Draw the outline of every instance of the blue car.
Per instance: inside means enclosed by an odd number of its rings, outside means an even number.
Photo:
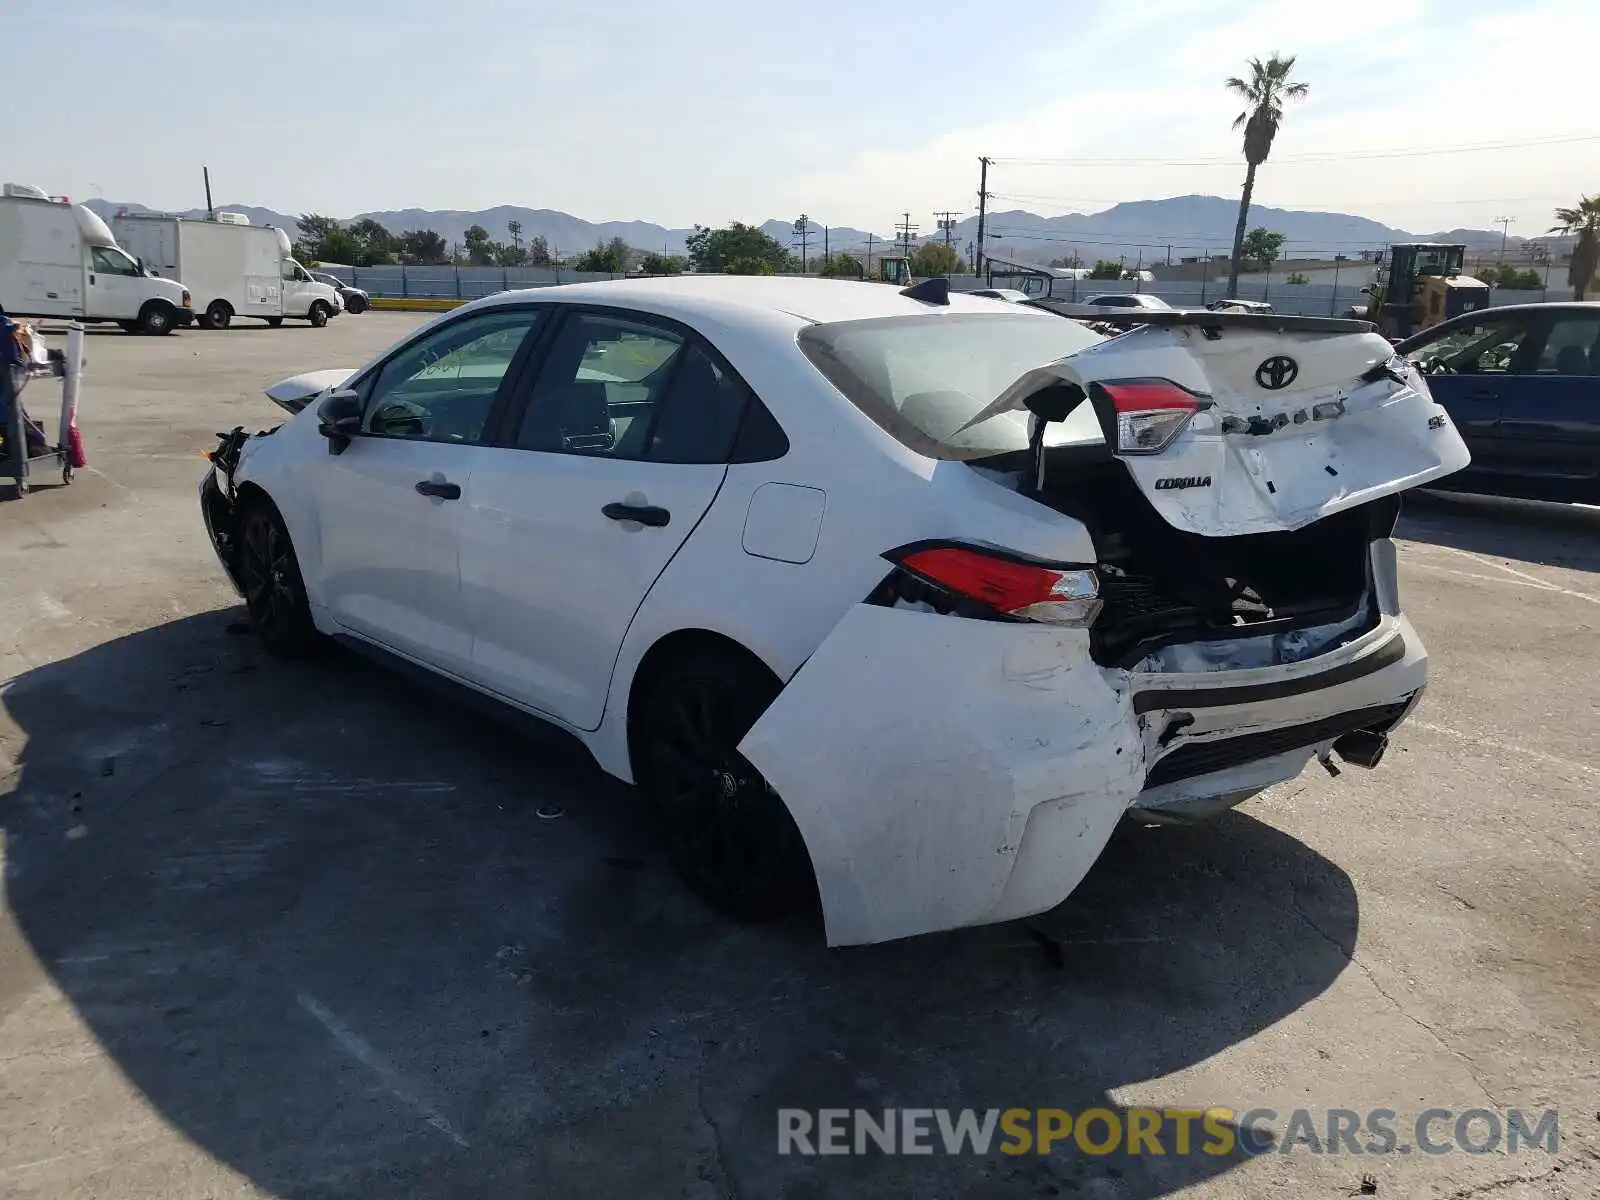
[[[1560,302],[1487,308],[1461,315],[1398,343],[1397,350],[1422,370],[1437,401],[1445,408],[1471,451],[1471,466],[1430,486],[1446,489],[1550,501],[1600,503],[1600,302]]]

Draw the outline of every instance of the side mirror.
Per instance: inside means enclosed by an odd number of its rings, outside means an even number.
[[[1361,287],[1359,294],[1370,295],[1371,293],[1371,287]]]
[[[360,432],[363,412],[360,395],[353,390],[339,389],[330,393],[318,407],[318,432],[328,440],[330,454],[340,455],[349,445],[352,438]]]

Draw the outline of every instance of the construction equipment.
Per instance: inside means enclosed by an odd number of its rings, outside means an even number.
[[[1380,252],[1375,283],[1369,290],[1369,302],[1364,314],[1354,310],[1351,316],[1364,316],[1377,323],[1379,332],[1392,339],[1401,339],[1463,313],[1489,306],[1489,285],[1463,273],[1465,246],[1460,244],[1408,243],[1392,245],[1385,260]]]
[[[903,287],[911,285],[914,281],[908,255],[901,253],[892,253],[879,256],[877,267],[877,281],[894,284]]]

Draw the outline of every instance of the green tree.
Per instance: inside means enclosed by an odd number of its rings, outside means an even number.
[[[440,265],[449,262],[449,249],[441,235],[433,230],[411,230],[401,233],[395,240],[397,252],[403,262],[421,265]]]
[[[1258,167],[1267,160],[1284,116],[1283,104],[1287,100],[1304,98],[1308,91],[1308,84],[1289,79],[1296,58],[1273,53],[1264,64],[1258,57],[1249,60],[1250,78],[1229,77],[1224,83],[1227,90],[1243,100],[1246,106],[1232,124],[1234,130],[1244,130],[1243,151],[1247,164],[1231,258],[1228,297],[1236,297],[1248,215]]]
[[[741,274],[771,274],[788,269],[792,257],[787,249],[759,228],[736,221],[721,229],[699,226],[685,239],[689,265],[698,272]]]
[[[514,242],[512,243],[494,243],[495,259],[497,265],[504,267],[520,266],[525,263],[527,250]]]
[[[326,259],[333,261],[333,256],[324,252],[329,238],[343,232],[343,226],[336,218],[316,213],[303,213],[297,219],[300,235],[293,248],[296,258],[304,262],[318,262]]]
[[[580,255],[570,264],[573,270],[584,272],[620,274],[626,271],[632,249],[618,236],[607,243],[597,243],[595,248]]]
[[[864,277],[864,269],[860,260],[851,254],[844,252],[837,252],[816,261],[816,265],[819,275],[829,278],[860,279]]]
[[[961,262],[959,254],[951,247],[939,242],[929,242],[918,247],[910,256],[909,265],[913,276],[920,279],[959,273]]]
[[[1305,285],[1309,283],[1309,277],[1297,271],[1289,274],[1285,281],[1288,285]]]
[[[527,249],[525,260],[527,265],[536,267],[547,268],[553,265],[553,260],[547,238],[537,234],[531,241]]]
[[[468,263],[475,266],[490,265],[495,261],[495,248],[486,229],[480,225],[474,224],[466,229],[463,234],[463,245]]]
[[[1576,207],[1555,209],[1556,223],[1549,232],[1567,235],[1577,234],[1577,239],[1569,264],[1568,281],[1573,290],[1574,299],[1582,301],[1600,263],[1600,194],[1593,197],[1583,195]]]
[[[649,275],[680,275],[686,267],[686,260],[681,256],[656,253],[647,253],[641,260],[641,269]]]
[[[381,223],[371,218],[364,218],[348,226],[348,232],[360,245],[359,265],[380,265],[393,263],[395,259],[395,239]]]
[[[1098,260],[1087,278],[1094,280],[1121,280],[1123,273],[1123,264],[1117,261],[1105,260]]]
[[[1257,270],[1267,271],[1278,257],[1286,238],[1284,234],[1257,226],[1245,237],[1240,248],[1244,260]]]

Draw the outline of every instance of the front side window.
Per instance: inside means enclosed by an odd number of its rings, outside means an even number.
[[[938,459],[975,459],[1027,448],[1028,414],[1023,411],[1005,411],[968,428],[967,424],[1023,374],[1105,340],[1079,322],[1050,316],[1018,312],[883,318],[814,325],[800,332],[800,349],[833,385],[886,431],[913,450]],[[1052,445],[1072,437],[1063,425],[1053,425],[1048,436]]]
[[[95,247],[92,251],[92,260],[96,271],[104,274],[133,277],[138,277],[142,274],[136,262],[118,248]]]
[[[1529,341],[1530,325],[1525,319],[1491,317],[1463,324],[1418,344],[1406,356],[1422,364],[1429,373],[1463,374],[1491,374],[1520,373],[1523,346]]]
[[[441,442],[477,443],[482,437],[493,402],[519,348],[541,320],[542,309],[517,309],[481,313],[449,324],[408,345],[380,368],[366,404],[362,431],[377,436]]]
[[[557,333],[526,410],[516,440],[521,449],[639,459],[648,457],[651,427],[659,405],[666,394],[688,340],[675,331],[628,317],[582,312],[570,314]]]

